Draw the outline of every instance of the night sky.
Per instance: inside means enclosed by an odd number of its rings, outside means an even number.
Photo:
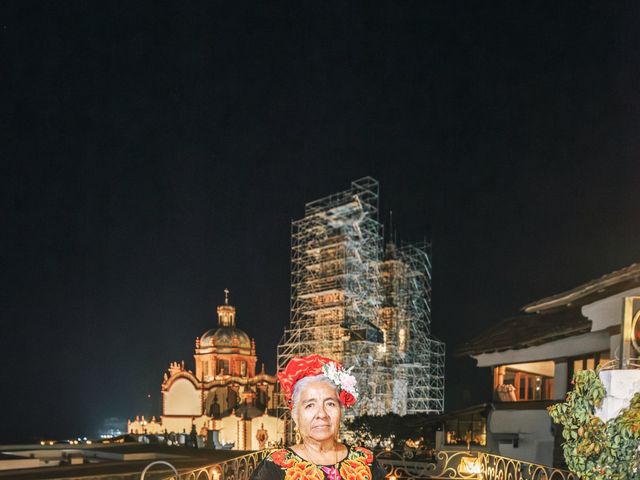
[[[274,374],[276,345],[289,318],[290,221],[302,216],[305,202],[348,188],[351,180],[368,175],[381,181],[381,220],[387,222],[391,209],[398,239],[433,241],[433,332],[446,342],[449,354],[463,341],[526,304],[640,260],[638,189],[640,182],[640,5],[614,2],[255,2],[42,2],[4,2],[0,5],[1,177],[1,352],[0,443],[96,432],[104,419],[159,411],[160,383],[169,362],[184,359],[191,367],[195,337],[216,325],[215,310],[227,286],[238,311],[238,325],[256,339],[258,354]],[[471,360],[447,359],[447,409],[482,401],[489,390],[488,375],[477,375]]]

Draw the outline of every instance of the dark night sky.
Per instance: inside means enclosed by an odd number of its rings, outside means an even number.
[[[639,7],[634,3],[442,2],[262,2],[232,6],[235,2],[42,2],[3,2],[0,7],[2,116],[0,151],[2,180],[1,348],[0,442],[95,431],[107,416],[129,417],[147,410],[147,392],[158,402],[163,371],[173,359],[191,364],[195,337],[216,324],[214,310],[227,286],[238,309],[238,324],[257,340],[258,353],[273,373],[276,345],[288,320],[290,220],[302,216],[304,202],[347,188],[351,180],[370,174],[381,182],[382,220],[391,208],[399,238],[433,240],[434,266],[434,333],[447,342],[449,352],[480,329],[516,311],[519,306],[640,260],[638,211],[640,99]],[[474,373],[472,361],[448,360],[447,407],[460,407],[480,398],[488,386],[482,376],[465,385],[464,378]]]

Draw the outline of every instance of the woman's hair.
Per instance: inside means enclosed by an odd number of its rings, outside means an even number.
[[[291,412],[292,419],[297,423],[297,417],[298,405],[300,398],[301,393],[304,388],[310,383],[317,382],[324,382],[332,387],[337,390],[336,384],[326,376],[323,373],[318,375],[305,377],[297,382],[294,386],[291,399],[293,404]],[[344,410],[342,402],[338,401],[342,414]]]

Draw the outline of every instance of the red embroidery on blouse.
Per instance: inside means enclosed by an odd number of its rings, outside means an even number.
[[[290,450],[286,449],[275,450],[270,453],[268,458],[285,471],[285,480],[325,480],[325,475],[327,480],[372,480],[372,475],[370,466],[373,462],[373,455],[371,451],[362,447],[356,447],[349,450],[347,457],[335,466],[319,466],[302,458]]]

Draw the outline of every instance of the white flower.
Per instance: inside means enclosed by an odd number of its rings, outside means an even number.
[[[322,366],[325,377],[327,377],[341,389],[348,392],[356,399],[358,395],[356,378],[352,375],[350,373],[352,367],[347,370],[337,366],[335,362],[331,362]]]

